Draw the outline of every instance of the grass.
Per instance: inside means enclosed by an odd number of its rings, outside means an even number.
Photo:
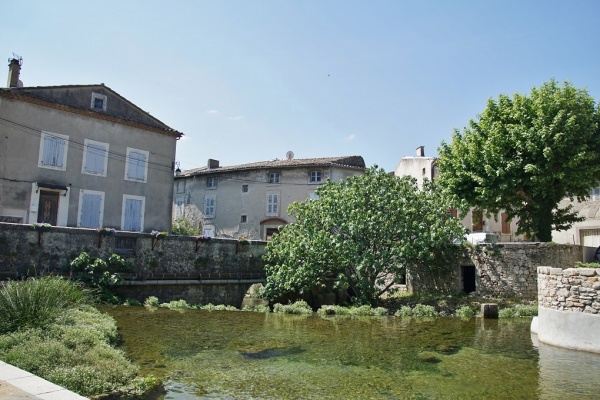
[[[510,318],[529,317],[538,316],[538,307],[535,305],[518,304],[508,308],[504,308],[499,310],[499,318]]]

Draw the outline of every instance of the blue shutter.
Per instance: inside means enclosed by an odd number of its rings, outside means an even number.
[[[138,180],[145,180],[146,155],[140,152],[130,151],[129,155],[128,178]]]
[[[106,151],[103,147],[95,145],[88,145],[87,148],[86,159],[86,163],[85,170],[88,172],[98,173],[100,174],[104,173],[104,163],[106,155]]]
[[[131,231],[136,231],[138,232],[142,230],[141,222],[142,212],[142,200],[132,199],[125,199],[124,222],[124,230]]]
[[[100,216],[102,199],[100,195],[90,194],[83,194],[82,196],[80,226],[88,228],[96,228],[101,226]]]
[[[63,166],[64,151],[65,141],[64,139],[49,135],[44,136],[44,144],[42,164],[49,166],[53,166],[62,168]]]

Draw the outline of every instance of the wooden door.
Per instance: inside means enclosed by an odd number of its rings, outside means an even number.
[[[46,191],[42,190],[40,192],[38,212],[38,216],[37,223],[48,223],[54,226],[58,225],[57,224],[58,209],[59,199],[59,192]]]

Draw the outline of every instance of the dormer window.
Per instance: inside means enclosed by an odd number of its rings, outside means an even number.
[[[100,94],[96,93],[92,93],[91,103],[90,108],[94,110],[101,111],[106,111],[107,101],[107,96],[105,95]]]

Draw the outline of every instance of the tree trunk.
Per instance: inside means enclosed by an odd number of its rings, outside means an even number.
[[[546,205],[540,204],[540,208],[536,214],[536,218],[534,222],[535,230],[535,234],[538,240],[542,242],[548,242],[552,241],[553,212],[553,205]]]

